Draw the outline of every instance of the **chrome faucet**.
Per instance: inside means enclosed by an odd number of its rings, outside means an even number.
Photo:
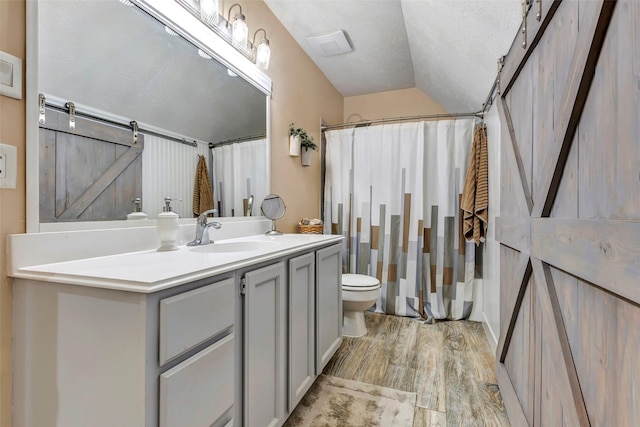
[[[223,225],[219,222],[215,222],[207,223],[207,215],[217,213],[217,209],[212,209],[204,212],[199,215],[196,221],[196,234],[195,239],[187,244],[187,246],[193,246],[206,245],[214,243],[210,238],[207,231],[209,227],[213,227],[215,229],[220,229]]]
[[[251,216],[252,214],[252,208],[254,197],[255,196],[251,195],[250,196],[248,199],[245,212],[245,216]]]

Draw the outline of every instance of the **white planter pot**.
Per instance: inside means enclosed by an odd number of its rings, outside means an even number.
[[[289,141],[290,147],[290,151],[289,155],[292,156],[296,157],[300,155],[300,151],[301,147],[300,137],[296,135],[297,136],[290,136]]]
[[[310,149],[302,149],[301,152],[301,162],[302,166],[310,166],[311,162],[312,154],[314,150]]]

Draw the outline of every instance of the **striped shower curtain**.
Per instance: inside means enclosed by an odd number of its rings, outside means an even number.
[[[460,199],[472,144],[474,123],[473,118],[443,121],[393,124],[351,129],[327,131],[325,198],[325,233],[343,234],[343,271],[376,276],[382,283],[381,295],[375,306],[376,312],[429,319],[465,319],[471,314],[475,260],[474,242],[466,242],[461,233]]]
[[[212,179],[214,198],[214,205],[218,210],[219,216],[244,216],[245,205],[252,194],[254,198],[252,210],[252,216],[261,216],[260,205],[268,193],[267,183],[264,177],[267,177],[266,163],[268,145],[266,139],[261,139],[216,146],[210,150],[213,158]]]

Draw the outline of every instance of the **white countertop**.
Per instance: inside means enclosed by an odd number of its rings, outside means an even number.
[[[183,245],[174,251],[147,250],[57,262],[18,266],[11,271],[11,276],[17,278],[145,293],[149,293],[274,259],[304,250],[312,249],[341,241],[343,237],[338,235],[286,234],[279,236],[267,236],[261,234],[225,240],[218,240],[212,245],[193,247]],[[242,250],[248,246],[251,250]]]

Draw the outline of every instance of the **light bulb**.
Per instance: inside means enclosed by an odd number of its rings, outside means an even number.
[[[270,56],[270,49],[268,41],[262,40],[258,45],[256,51],[256,65],[259,69],[263,70],[267,70],[269,66]]]
[[[198,52],[199,56],[205,59],[212,59],[212,57],[205,52],[200,49],[198,49]]]
[[[218,0],[200,0],[200,11],[201,19],[205,22],[212,25],[216,25],[218,22]]]
[[[232,45],[240,49],[247,50],[248,28],[246,23],[244,20],[244,15],[238,14],[232,25]]]

